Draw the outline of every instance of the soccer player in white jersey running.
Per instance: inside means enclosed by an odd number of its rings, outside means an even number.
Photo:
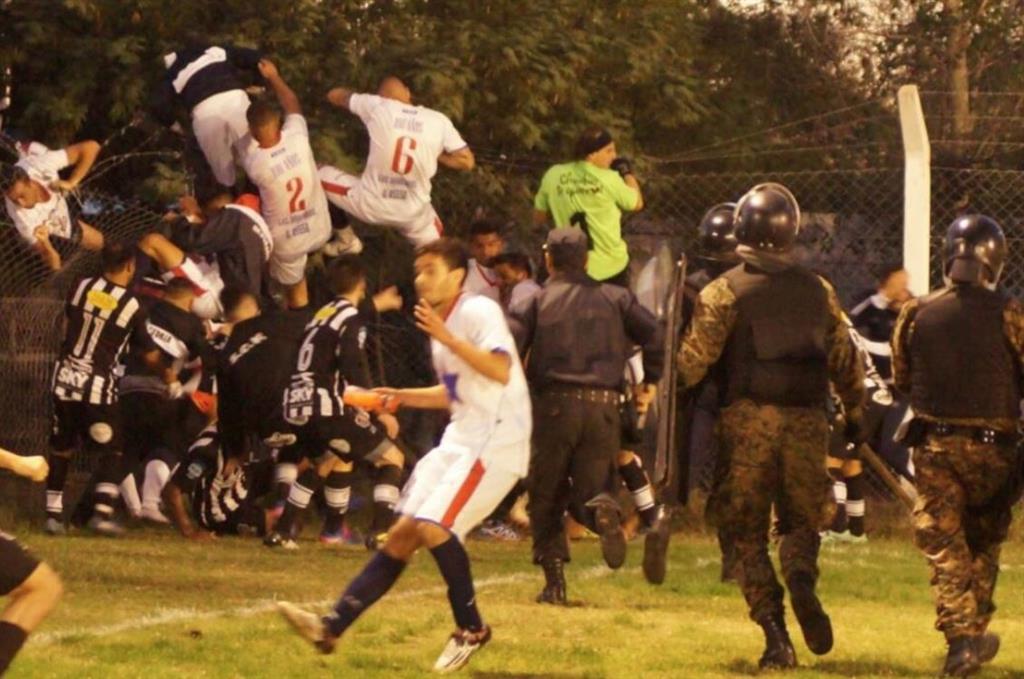
[[[331,613],[323,618],[282,601],[278,608],[298,632],[324,653],[332,652],[343,634],[359,615],[384,595],[397,580],[414,553],[423,546],[430,550],[448,587],[448,597],[457,626],[433,668],[440,673],[459,669],[491,638],[491,631],[478,613],[469,560],[462,543],[467,532],[489,515],[527,470],[532,420],[530,398],[517,351],[500,306],[488,298],[462,293],[468,259],[461,243],[444,237],[419,249],[415,261],[415,285],[421,299],[415,310],[418,327],[430,336],[433,360],[439,383],[435,387],[378,390],[407,407],[450,410],[450,420],[439,445],[418,463],[396,509],[401,518],[390,531],[386,542],[344,592]]]
[[[475,167],[475,158],[450,119],[442,113],[422,106],[413,105],[410,90],[399,78],[387,77],[381,83],[376,94],[360,94],[343,87],[335,87],[326,96],[332,105],[349,110],[365,123],[370,139],[370,149],[362,175],[355,176],[331,166],[321,166],[319,173],[329,201],[349,215],[365,223],[396,229],[415,247],[430,243],[443,235],[443,225],[431,203],[431,181],[440,164],[454,170],[469,171]],[[349,234],[339,234],[339,241],[347,238]]]
[[[248,178],[259,188],[261,208],[273,239],[273,250],[269,263],[270,276],[288,289],[288,303],[291,308],[303,308],[309,303],[305,272],[308,255],[324,246],[330,238],[331,230],[328,205],[318,178],[306,122],[297,96],[281,77],[276,66],[267,59],[259,61],[259,71],[276,95],[281,110],[269,102],[259,101],[252,104],[247,112],[251,138],[245,143],[242,163]]]

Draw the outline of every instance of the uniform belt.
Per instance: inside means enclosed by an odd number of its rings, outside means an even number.
[[[542,395],[555,395],[582,401],[601,404],[619,405],[623,395],[616,390],[594,387],[566,385],[555,385],[542,390]]]
[[[1005,445],[1015,445],[1021,437],[1016,433],[1010,433],[988,428],[938,422],[927,424],[927,434],[942,437],[958,435],[971,438],[980,443],[985,443]]]

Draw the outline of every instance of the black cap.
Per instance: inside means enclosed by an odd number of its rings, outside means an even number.
[[[586,253],[588,249],[588,239],[585,233],[579,228],[568,227],[552,229],[548,234],[545,245],[545,249],[554,256],[565,253],[567,255],[579,253]]]

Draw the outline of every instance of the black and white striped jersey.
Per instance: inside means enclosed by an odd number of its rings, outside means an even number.
[[[218,532],[233,523],[239,512],[243,510],[249,497],[249,487],[245,464],[239,464],[230,475],[223,475],[225,460],[219,434],[215,426],[203,430],[190,447],[187,456],[188,464],[187,475],[192,494],[192,505],[195,519],[203,529]]]
[[[341,414],[344,409],[342,397],[346,384],[359,384],[365,377],[357,374],[365,364],[364,350],[366,330],[355,306],[345,299],[336,299],[319,309],[307,325],[290,383],[284,394],[284,417],[290,424],[303,425],[312,418],[333,417]]]
[[[127,289],[102,277],[84,278],[73,290],[65,304],[66,333],[52,379],[52,392],[57,399],[65,401],[79,401],[94,404],[110,404],[117,400],[119,379],[122,367],[120,362],[130,342],[145,351],[156,348],[146,328],[146,312],[139,299]]]

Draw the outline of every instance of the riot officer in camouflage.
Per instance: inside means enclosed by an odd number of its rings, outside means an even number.
[[[993,601],[1001,547],[1011,522],[1011,507],[1019,496],[1021,483],[1020,454],[1017,450],[1024,343],[1024,306],[995,290],[1006,255],[1006,241],[1001,227],[987,216],[971,215],[958,218],[949,228],[944,247],[946,286],[930,295],[908,302],[898,318],[893,337],[893,371],[897,388],[909,395],[915,416],[904,442],[912,446],[918,497],[914,510],[915,542],[928,558],[937,610],[936,627],[944,633],[949,648],[943,675],[963,677],[976,671],[998,652],[999,637],[986,631],[995,608]]]
[[[706,286],[699,296],[692,322],[678,355],[680,378],[687,386],[696,385],[713,366],[721,376],[720,446],[728,464],[709,512],[735,547],[739,567],[737,575],[752,618],[765,632],[766,648],[759,662],[762,668],[794,668],[797,659],[784,622],[783,589],[778,582],[768,554],[769,527],[773,504],[779,520],[781,566],[794,610],[809,648],[817,654],[827,653],[833,645],[832,626],[815,593],[820,530],[827,526],[834,508],[825,462],[829,439],[826,405],[831,381],[854,423],[858,420],[864,393],[862,367],[853,350],[835,291],[822,279],[796,263],[790,251],[799,230],[799,208],[790,191],[776,183],[755,186],[739,201],[735,213],[736,252],[743,262]]]

